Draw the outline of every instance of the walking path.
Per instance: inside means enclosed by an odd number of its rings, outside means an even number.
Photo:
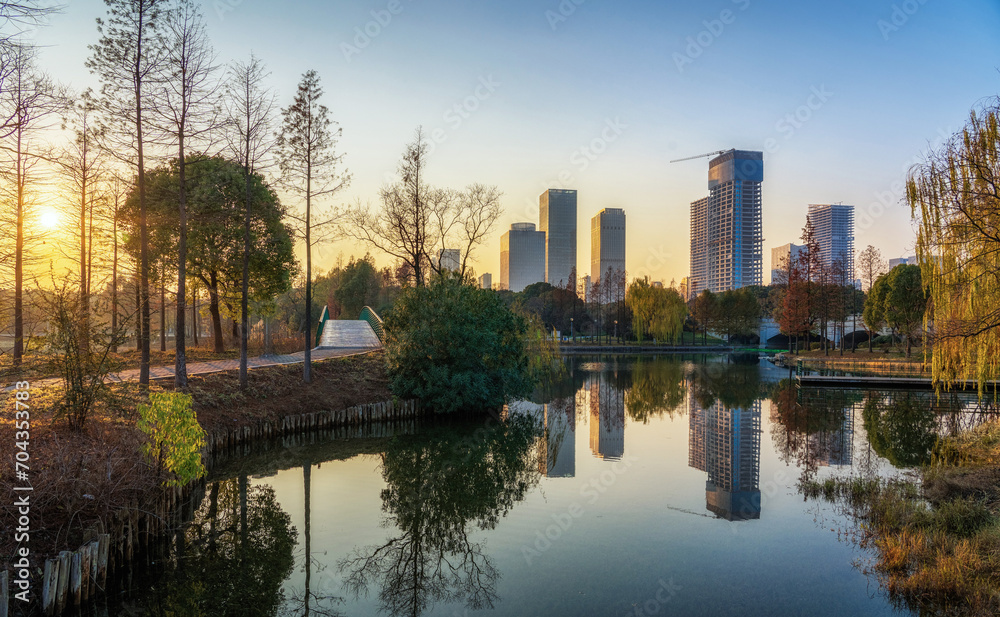
[[[297,364],[304,362],[304,351],[290,354],[278,355],[265,355],[248,358],[248,369]],[[239,359],[230,359],[191,363],[187,365],[187,376],[202,375],[239,369]],[[311,350],[311,360],[315,361],[333,358],[363,355],[375,350],[371,348],[318,349]],[[108,375],[106,381],[115,383],[138,381],[140,370],[136,368]],[[150,366],[150,380],[173,378],[175,374],[174,365]],[[57,386],[63,383],[62,378],[44,378],[30,381],[33,387]],[[0,388],[0,393],[14,390],[14,384]]]

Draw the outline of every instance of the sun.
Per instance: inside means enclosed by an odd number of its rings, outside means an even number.
[[[61,221],[60,213],[55,209],[51,207],[43,207],[39,209],[38,223],[40,227],[45,230],[54,230],[59,228]]]

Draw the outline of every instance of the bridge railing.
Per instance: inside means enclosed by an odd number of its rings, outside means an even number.
[[[374,310],[368,306],[364,306],[361,312],[360,318],[368,323],[375,333],[380,342],[384,345],[385,343],[385,332],[382,320]]]
[[[329,309],[328,305],[324,305],[318,324],[317,329],[315,340],[315,346],[319,346],[321,342],[322,338],[322,334],[326,321],[330,320],[329,313]]]

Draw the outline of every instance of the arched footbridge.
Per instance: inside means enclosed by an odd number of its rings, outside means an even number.
[[[330,319],[328,307],[324,307],[318,327],[316,349],[325,350],[352,350],[377,349],[382,347],[384,340],[384,331],[381,319],[375,311],[366,305],[362,310],[359,319],[355,320]]]

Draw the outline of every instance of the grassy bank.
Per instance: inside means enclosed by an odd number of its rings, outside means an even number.
[[[856,524],[854,536],[860,545],[873,552],[874,560],[866,572],[875,575],[895,602],[929,615],[962,615],[983,616],[1000,614],[1000,422],[993,421],[961,436],[940,441],[935,449],[934,463],[920,470],[915,481],[890,480],[871,478],[829,479],[822,482],[806,481],[801,488],[806,496],[840,504]]]
[[[74,550],[81,544],[87,531],[104,527],[116,510],[153,503],[161,491],[161,479],[140,452],[145,437],[136,427],[137,407],[149,397],[133,384],[115,384],[125,404],[115,409],[96,409],[80,432],[70,430],[65,420],[53,417],[60,388],[33,388],[30,392],[31,427],[29,444],[31,493],[31,548],[33,559],[40,560],[61,550]],[[239,393],[235,371],[190,378],[190,391],[198,421],[206,431],[238,427],[267,419],[272,421],[310,411],[337,410],[360,404],[390,400],[382,353],[334,359],[313,363],[313,384],[303,385],[301,364],[251,370],[249,391]],[[14,444],[14,398],[9,392],[0,401],[7,412],[0,423],[0,438],[6,444]],[[14,557],[13,533],[0,540],[0,566],[8,567]],[[0,461],[0,472],[6,478],[13,478],[13,455]],[[18,520],[12,499],[0,507],[8,521]],[[173,383],[153,383],[149,392],[170,390]]]

